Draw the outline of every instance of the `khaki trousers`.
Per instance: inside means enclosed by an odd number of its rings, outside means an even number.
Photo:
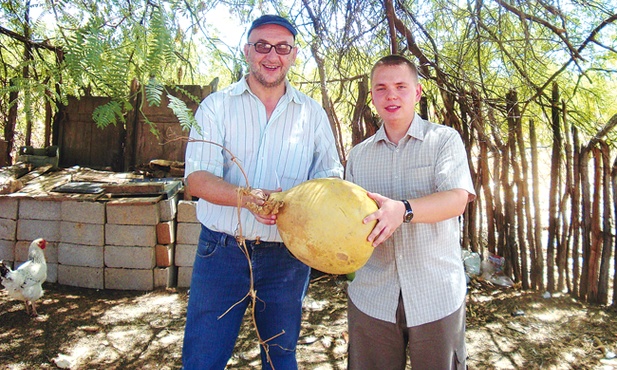
[[[391,323],[374,318],[362,313],[349,298],[348,311],[348,327],[349,333],[348,370],[405,370],[408,350],[412,370],[461,370],[466,368],[465,329],[465,303],[454,313],[440,320],[413,327],[407,327],[402,298],[399,298],[399,303],[396,315],[396,324]]]

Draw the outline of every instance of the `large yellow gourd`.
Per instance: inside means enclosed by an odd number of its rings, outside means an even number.
[[[306,181],[284,192],[270,194],[270,200],[284,203],[277,213],[277,226],[283,241],[294,256],[311,267],[326,273],[343,274],[354,272],[365,264],[373,252],[373,246],[366,240],[377,221],[366,224],[362,223],[363,218],[379,209],[363,188],[348,181],[334,178],[323,178]]]

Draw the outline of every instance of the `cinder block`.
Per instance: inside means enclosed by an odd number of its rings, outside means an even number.
[[[196,209],[197,203],[196,201],[180,200],[178,204],[178,211],[177,220],[180,224],[182,222],[189,223],[197,223],[199,222],[196,216]]]
[[[163,200],[158,203],[160,218],[161,221],[170,221],[176,219],[177,211],[178,196],[176,193],[173,197]]]
[[[17,220],[13,219],[5,218],[0,218],[0,239],[7,240],[16,241]]]
[[[199,238],[201,231],[201,223],[178,223],[177,226],[176,236],[176,240],[178,244],[198,244]]]
[[[66,200],[61,202],[61,220],[73,222],[95,224],[105,224],[105,204],[100,202],[84,201]]]
[[[156,225],[128,225],[106,224],[105,227],[105,241],[106,245],[129,246],[133,246],[154,247],[156,244]]]
[[[56,263],[47,263],[47,277],[46,282],[51,283],[57,283],[58,273],[58,264]]]
[[[18,241],[15,245],[15,253],[14,251],[16,261],[25,261],[28,259],[28,255],[29,247],[32,241]],[[45,258],[47,263],[58,263],[58,247],[57,242],[47,242],[46,247],[44,251]]]
[[[17,240],[27,240],[31,241],[38,238],[43,238],[49,242],[60,242],[60,228],[61,222],[58,220],[54,221],[48,220],[41,220],[19,219],[17,222]]]
[[[0,196],[0,218],[6,218],[14,220],[17,220],[18,216],[18,212],[19,202],[18,198],[11,197],[7,196]]]
[[[61,242],[84,245],[103,246],[105,243],[105,225],[101,224],[85,223],[77,222],[61,221]]]
[[[41,198],[24,198],[20,200],[19,209],[19,219],[42,220],[57,220],[60,218],[61,202],[43,197]]]
[[[15,261],[24,261],[28,259],[28,250],[33,241],[29,240],[21,240],[15,243]],[[58,242],[47,242],[45,249],[43,252],[45,255],[45,261],[48,263],[58,263]]]
[[[47,242],[46,248],[44,254],[45,252],[46,261],[49,265],[51,263],[53,264],[57,264],[58,262],[58,247],[59,243],[57,242]]]
[[[174,265],[175,244],[157,244],[155,248],[156,262],[156,267],[168,267]]]
[[[119,246],[114,246],[110,245],[105,247],[104,256],[105,254],[105,266],[109,268],[145,269],[151,269],[155,267],[155,247]]]
[[[107,214],[107,224],[133,225],[157,225],[160,221],[159,208],[157,202],[151,198],[122,198],[108,202],[106,206]]]
[[[196,254],[197,246],[196,244],[176,244],[175,261],[175,266],[191,267],[193,266]]]
[[[100,289],[104,289],[105,286],[104,281],[104,268],[63,265],[59,263],[58,268],[58,284],[87,288]]]
[[[139,269],[105,268],[105,289],[124,290],[141,290],[148,291],[154,289],[154,283],[153,270]]]
[[[67,265],[89,267],[98,267],[100,268],[104,267],[104,246],[94,246],[64,243],[60,243],[58,247],[58,261],[60,264]]]
[[[167,267],[158,267],[153,270],[154,284],[154,288],[170,288],[176,286],[177,271],[177,267],[173,266]]]
[[[11,240],[4,240],[0,239],[0,260],[7,261],[14,261],[15,259],[15,246],[16,242]]]
[[[180,288],[189,288],[191,280],[193,268],[191,267],[178,267],[178,279],[177,286]]]
[[[167,222],[162,222],[158,224],[156,229],[157,233],[157,244],[170,244],[175,243],[175,221],[165,221]]]

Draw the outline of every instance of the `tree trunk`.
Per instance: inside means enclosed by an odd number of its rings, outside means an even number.
[[[568,270],[569,239],[568,234],[571,222],[567,214],[568,203],[572,190],[572,162],[571,158],[572,154],[571,145],[568,135],[564,135],[563,145],[565,157],[565,186],[563,187],[565,191],[559,205],[559,218],[561,225],[560,237],[558,245],[557,256],[557,266],[558,274],[557,291],[563,291],[565,287],[569,269]],[[562,117],[564,132],[569,132],[569,127],[567,117],[566,105],[562,101]]]
[[[610,233],[611,228],[610,224],[611,212],[610,191],[610,148],[603,140],[600,144],[600,153],[602,165],[602,199],[603,217],[601,234],[602,236],[602,249],[599,274],[598,287],[598,303],[604,304],[608,303],[609,279],[609,271],[612,248],[611,249],[612,236]]]
[[[547,251],[547,289],[551,292],[555,291],[555,244],[559,239],[558,234],[557,202],[559,191],[559,187],[561,144],[560,115],[559,114],[559,94],[558,85],[554,83],[552,93],[552,125],[553,138],[551,168],[551,177],[549,199],[549,221]]]
[[[581,155],[581,150],[579,142],[577,129],[573,126],[572,130],[572,181],[571,185],[572,189],[571,200],[571,223],[572,235],[571,240],[572,262],[572,291],[573,295],[579,297],[580,268],[579,257],[581,231],[581,188],[582,182],[580,173],[581,167],[580,161]]]
[[[9,102],[10,106],[7,119],[4,128],[4,139],[5,147],[3,151],[0,155],[0,167],[7,166],[13,164],[12,155],[11,155],[14,149],[15,141],[15,132],[17,120],[18,108],[18,90],[13,88],[9,94]],[[15,84],[11,79],[10,85],[14,88]]]
[[[536,247],[532,252],[532,284],[533,288],[540,290],[544,289],[544,255],[542,245],[542,210],[540,202],[540,190],[538,156],[538,147],[534,121],[530,119],[529,130],[531,151],[532,181],[533,190],[532,197],[533,198],[534,218],[533,236],[529,239],[535,240],[532,244]]]
[[[602,169],[601,171],[602,162],[600,150],[596,145],[591,149],[594,160],[594,169],[593,188],[591,218],[591,238],[589,258],[587,262],[589,268],[587,277],[588,293],[588,301],[592,303],[599,303],[598,288],[599,267],[602,245],[601,215],[600,208],[602,202],[601,195]]]
[[[31,145],[32,133],[32,116],[31,95],[29,91],[25,89],[24,94],[24,107],[26,126],[25,145]],[[24,81],[28,81],[30,77],[30,69],[29,67],[33,58],[32,55],[32,44],[29,42],[24,42],[24,63],[22,73]],[[25,5],[24,22],[24,38],[29,41],[31,41],[30,14],[29,15],[30,5],[30,0],[27,0]]]
[[[581,189],[581,201],[582,229],[581,233],[582,253],[582,262],[580,279],[579,298],[586,300],[588,295],[589,289],[588,279],[589,273],[589,264],[592,240],[591,239],[591,230],[592,226],[591,217],[591,202],[590,197],[588,169],[589,163],[589,150],[586,148],[582,148],[579,158],[580,168],[579,172],[580,180],[579,188]]]
[[[617,219],[617,158],[615,158],[611,172],[611,184],[613,188],[613,216],[616,221]],[[613,239],[613,276],[617,278],[617,240]],[[617,283],[613,278],[613,301],[612,306],[617,306]],[[617,222],[613,229],[613,234],[617,236]]]
[[[369,97],[369,84],[367,76],[363,76],[358,82],[358,97],[353,111],[351,124],[352,140],[352,147],[359,143],[368,137],[367,134],[368,130],[364,121],[364,112],[366,109],[370,109],[367,104],[367,101]]]
[[[523,206],[525,203],[526,187],[523,183],[523,176],[521,173],[521,167],[518,160],[514,160],[514,158],[521,159],[521,164],[525,157],[524,144],[522,151],[517,152],[518,136],[522,137],[522,133],[517,94],[515,90],[511,90],[508,95],[507,99],[508,123],[508,143],[512,165],[513,179],[513,186],[517,189],[516,196],[512,195],[512,211],[513,211],[511,223],[512,230],[510,236],[512,240],[511,244],[512,252],[512,263],[517,280],[521,282],[523,289],[529,289],[527,248],[524,232],[527,225],[525,221],[525,214]]]

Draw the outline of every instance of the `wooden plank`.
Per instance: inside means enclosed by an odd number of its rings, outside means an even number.
[[[162,193],[165,189],[164,183],[150,182],[137,183],[131,182],[132,183],[114,184],[106,184],[102,186],[103,190],[107,193],[114,194],[158,194]]]

